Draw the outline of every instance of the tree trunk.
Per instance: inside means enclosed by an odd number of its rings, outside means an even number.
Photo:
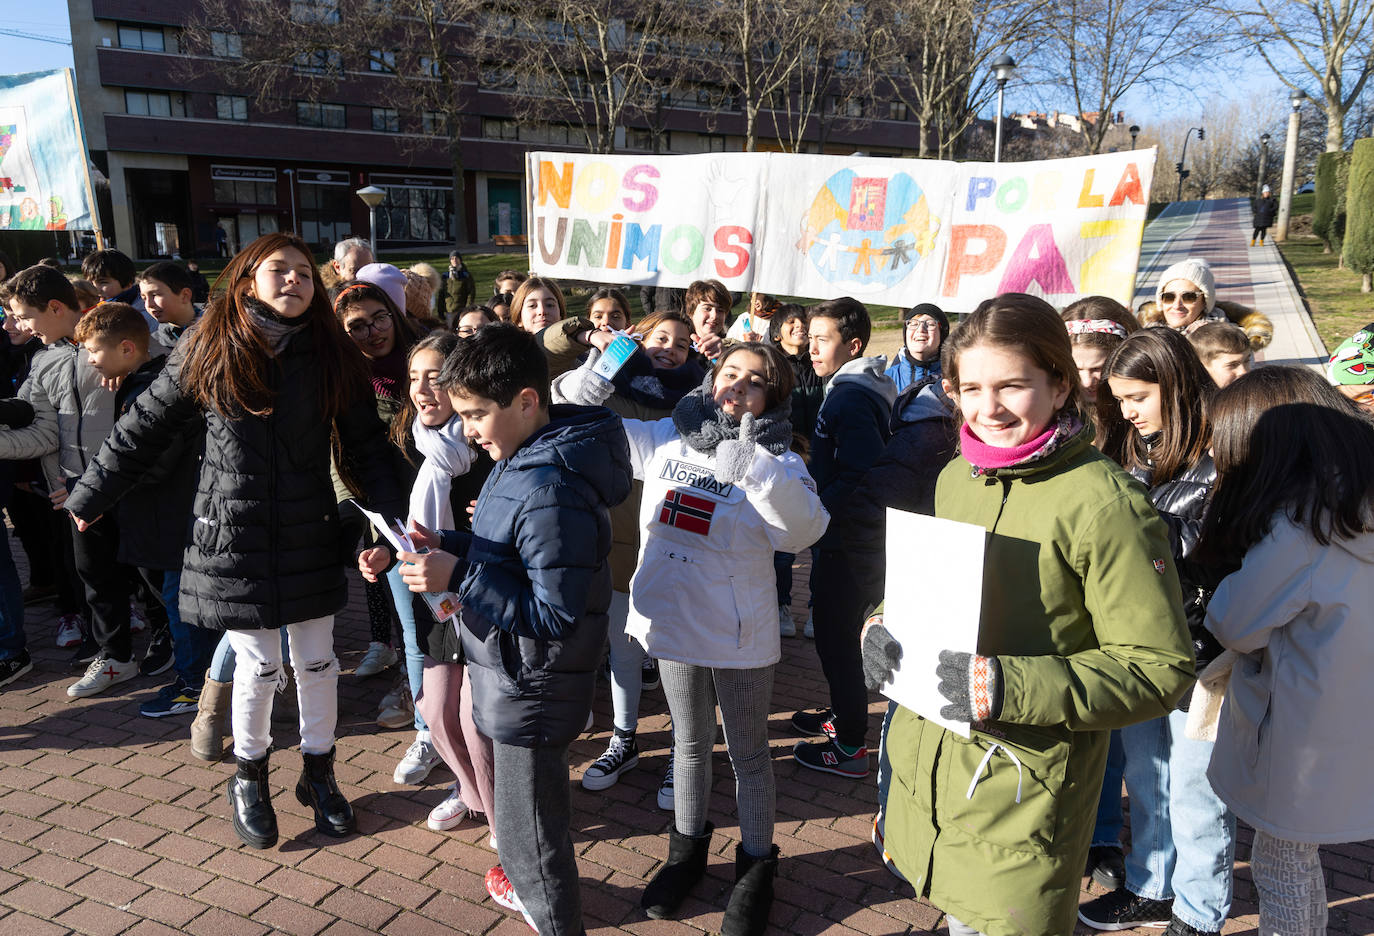
[[[1343,126],[1346,110],[1337,102],[1328,101],[1326,106],[1327,120],[1328,118],[1326,152],[1340,152],[1343,148]]]
[[[449,122],[449,152],[453,179],[452,186],[452,193],[454,201],[454,245],[466,244],[471,238],[467,226],[464,166],[461,137],[461,115],[453,114]]]
[[[1374,292],[1374,275],[1365,272],[1362,276],[1362,282],[1361,291],[1364,293]]]

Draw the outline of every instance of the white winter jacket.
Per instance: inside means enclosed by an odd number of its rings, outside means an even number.
[[[1218,796],[1245,822],[1276,837],[1307,843],[1339,843],[1374,839],[1374,802],[1368,778],[1374,774],[1374,683],[1370,678],[1374,651],[1374,533],[1322,546],[1305,530],[1281,515],[1268,535],[1247,552],[1241,569],[1224,579],[1208,606],[1206,625],[1223,645],[1240,653],[1225,696],[1208,776]]]
[[[655,658],[715,668],[760,668],[781,659],[773,552],[799,553],[820,538],[830,521],[803,461],[791,451],[778,457],[756,446],[754,461],[739,484],[721,484],[714,479],[715,458],[692,450],[681,438],[671,417],[655,421],[624,420],[635,478],[644,482],[639,521],[644,534],[637,569],[631,583],[631,604],[626,629]]]

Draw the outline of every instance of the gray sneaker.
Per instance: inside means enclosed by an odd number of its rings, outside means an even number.
[[[781,637],[794,637],[796,634],[796,626],[791,614],[790,609],[784,605],[779,605],[779,632]]]
[[[440,758],[431,742],[417,738],[410,746],[394,771],[393,780],[399,784],[413,785],[423,783],[435,765],[439,764]]]

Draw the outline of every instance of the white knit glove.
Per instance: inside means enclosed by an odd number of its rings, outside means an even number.
[[[571,403],[592,406],[600,406],[614,393],[614,387],[612,383],[593,371],[601,353],[598,348],[592,347],[588,353],[587,359],[583,365],[570,373],[560,382],[560,392]]]
[[[715,452],[716,463],[714,473],[716,480],[724,484],[734,484],[741,480],[747,472],[753,461],[755,454],[755,416],[747,411],[740,419],[739,439],[727,439],[719,443]]]

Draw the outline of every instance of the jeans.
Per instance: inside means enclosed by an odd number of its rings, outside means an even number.
[[[821,550],[817,554],[813,568],[813,580],[822,584],[813,591],[813,617],[815,646],[829,689],[837,742],[848,747],[864,746],[868,713],[868,697],[863,668],[860,637],[864,612],[864,598],[854,585],[847,554],[836,550]]]
[[[570,831],[571,803],[567,745],[523,747],[493,741],[493,757],[496,777],[494,828],[501,865],[541,936],[577,936],[584,932],[580,894],[580,883]]]
[[[0,659],[10,659],[26,651],[26,637],[24,627],[24,610],[21,584],[13,559],[7,530],[0,522]]]
[[[271,742],[270,724],[273,695],[278,686],[285,683],[280,636],[275,629],[229,630],[226,634],[242,664],[235,668],[231,710],[235,757],[255,761],[265,756]],[[288,625],[280,630],[289,632],[291,666],[296,678],[300,726],[300,745],[302,753],[325,754],[333,749],[337,718],[339,665],[333,649],[333,615]]]
[[[1217,796],[1205,776],[1215,744],[1185,738],[1186,712],[1172,711],[1169,715],[1122,729],[1126,788],[1132,804],[1132,847],[1125,860],[1126,886],[1135,895],[1156,900],[1174,899],[1173,914],[1181,921],[1199,930],[1219,932],[1231,906],[1236,818]]]
[[[1111,730],[1109,748],[1103,783],[1096,816],[1096,822],[1091,843],[1092,847],[1103,846],[1120,847],[1123,816],[1121,792],[1125,767],[1125,753],[1120,730]]]
[[[608,635],[614,727],[624,732],[634,732],[637,728],[639,707],[642,693],[644,650],[640,643],[625,634],[630,598],[627,592],[613,591],[608,613],[609,619]]]
[[[169,628],[173,642],[174,668],[179,677],[191,688],[202,688],[205,673],[216,647],[218,635],[215,631],[185,622],[181,618],[178,605],[181,570],[163,572],[161,595],[169,620]]]
[[[412,699],[418,699],[421,692],[424,663],[424,654],[419,646],[414,603],[412,599],[420,597],[411,592],[401,577],[401,563],[397,562],[386,575],[390,585],[390,593],[396,613],[400,621],[403,640],[406,674]],[[414,726],[417,731],[427,731],[428,727],[417,705],[414,709]],[[424,613],[429,613],[427,605]]]

